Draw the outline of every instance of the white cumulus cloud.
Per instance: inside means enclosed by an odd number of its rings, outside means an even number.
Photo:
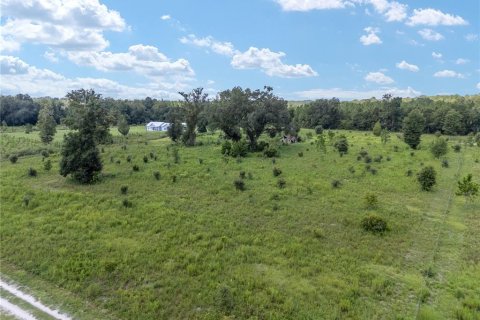
[[[426,9],[414,9],[412,14],[407,21],[407,25],[411,26],[422,25],[436,26],[441,25],[447,26],[466,25],[469,23],[460,16],[444,13],[442,11],[430,8]]]
[[[479,36],[478,35],[473,33],[468,33],[470,34],[465,35],[465,39],[470,42],[472,42],[478,40]]]
[[[369,82],[372,82],[380,84],[390,84],[394,82],[394,80],[383,73],[381,72],[369,72],[365,77],[364,79]]]
[[[162,15],[161,18],[161,20],[170,20],[171,18],[171,16],[167,14],[166,15]]]
[[[300,64],[290,65],[286,64],[281,60],[287,55],[282,52],[274,52],[267,48],[259,49],[255,47],[250,47],[246,52],[235,54],[232,59],[231,64],[235,69],[259,69],[268,75],[286,78],[308,77],[317,76],[317,72],[312,69],[308,64]]]
[[[443,39],[444,39],[444,37],[443,35],[439,33],[434,31],[435,30],[424,28],[426,29],[419,30],[418,32],[421,37],[426,40],[431,41],[439,41]]]
[[[228,56],[232,56],[238,52],[234,48],[233,44],[229,42],[223,42],[215,40],[212,36],[208,36],[203,38],[200,38],[193,34],[188,35],[179,39],[181,43],[186,44],[190,44],[199,47],[209,48],[214,52],[219,54]]]
[[[306,11],[315,10],[336,9],[341,9],[352,5],[352,2],[348,1],[340,0],[275,0],[281,6],[282,10],[287,11]]]
[[[379,33],[380,32],[378,28],[368,27],[363,30],[368,33],[367,34],[360,37],[360,42],[364,45],[366,46],[374,44],[381,44],[382,42],[380,38],[378,37],[377,33]]]
[[[443,55],[441,53],[433,52],[432,53],[432,57],[436,59],[441,59]]]
[[[455,64],[460,65],[467,64],[470,60],[462,58],[458,58],[455,62]]]
[[[376,12],[383,14],[387,21],[391,22],[394,21],[403,21],[407,16],[408,5],[403,4],[396,1],[378,0],[369,0],[368,2],[373,6]]]
[[[97,0],[81,0],[77,1],[57,0],[31,0],[27,1],[13,0],[3,0],[1,15],[6,21],[4,25],[0,27],[3,42],[7,41],[9,51],[19,50],[21,44],[25,42],[42,44],[67,50],[101,50],[110,45],[103,35],[103,31],[124,31],[127,24],[117,11],[111,10]]]
[[[396,64],[396,67],[403,70],[407,70],[413,72],[417,72],[419,71],[419,67],[416,65],[407,63],[405,60],[402,60],[402,61]]]
[[[444,70],[434,73],[434,77],[445,78],[464,78],[464,75],[461,74],[451,70]]]
[[[376,89],[363,91],[351,89],[333,88],[326,89],[320,88],[296,92],[295,96],[303,100],[309,100],[326,98],[328,99],[334,97],[344,100],[364,99],[368,99],[374,97],[380,99],[386,94],[391,94],[392,96],[405,97],[416,97],[421,95],[421,92],[414,89],[410,87],[404,89],[393,87],[385,87]]]

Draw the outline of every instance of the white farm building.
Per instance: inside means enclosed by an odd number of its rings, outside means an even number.
[[[146,126],[146,130],[149,131],[167,131],[171,124],[166,122],[149,122]]]

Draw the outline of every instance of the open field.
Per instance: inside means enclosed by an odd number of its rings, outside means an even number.
[[[280,156],[273,161],[256,153],[239,160],[221,156],[218,134],[199,136],[203,145],[189,148],[172,146],[163,133],[145,133],[143,127],[134,127],[128,140],[117,137],[114,144],[103,146],[103,179],[94,185],[80,185],[58,175],[59,147],[64,131],[58,131],[50,159],[54,167],[48,172],[43,169],[42,155],[33,152],[22,157],[13,165],[3,156],[20,150],[43,149],[36,132],[29,134],[18,132],[1,134],[0,198],[1,208],[1,271],[7,278],[26,285],[48,304],[59,305],[73,317],[81,319],[222,319],[342,319],[480,319],[480,201],[469,202],[455,195],[457,180],[471,172],[477,182],[480,176],[480,148],[462,144],[461,152],[448,152],[449,168],[443,168],[440,160],[434,159],[427,147],[434,137],[424,135],[421,150],[413,152],[395,136],[385,145],[369,132],[343,131],[350,144],[349,152],[341,158],[328,142],[327,153],[323,154],[309,141],[280,147]],[[431,193],[420,191],[415,174],[426,165],[433,165],[438,172],[438,183]],[[389,231],[382,235],[368,233],[361,228],[361,219],[373,212],[388,221]],[[356,158],[363,147],[374,158],[382,154],[383,159],[369,163],[378,173],[365,170],[367,163]],[[375,193],[379,201],[377,208],[367,209],[364,198],[367,193]],[[245,170],[245,191],[237,191],[232,182]],[[38,177],[28,177],[27,170],[31,167],[38,171]],[[277,178],[271,173],[275,166],[283,172]],[[449,145],[462,141],[462,137],[451,137]],[[332,188],[332,180],[340,180],[340,188]],[[278,188],[278,179],[285,179],[285,188]],[[129,186],[126,195],[120,193],[121,186]],[[121,203],[126,199],[133,205],[127,208]],[[174,158],[174,148],[179,154],[178,164]],[[157,170],[161,174],[158,181],[153,175]],[[139,172],[132,171],[133,165],[139,165]],[[308,130],[302,130],[302,136],[306,138]]]

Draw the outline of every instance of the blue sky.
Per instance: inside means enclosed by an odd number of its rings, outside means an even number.
[[[70,90],[90,86],[103,95],[118,98],[143,98],[147,96],[166,99],[179,99],[178,91],[187,91],[195,87],[204,87],[211,96],[222,90],[238,86],[256,88],[271,85],[279,96],[294,100],[338,97],[343,100],[378,97],[385,93],[401,96],[448,94],[479,94],[480,87],[480,2],[476,0],[449,1],[427,0],[406,1],[374,0],[204,0],[134,1],[1,0],[1,77],[0,86],[2,94],[28,93],[33,96],[63,96]]]

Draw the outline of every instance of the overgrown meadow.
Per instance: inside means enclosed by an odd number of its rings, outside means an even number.
[[[135,127],[127,138],[115,135],[113,144],[100,146],[104,169],[99,181],[91,185],[81,185],[58,174],[59,152],[63,131],[59,131],[52,145],[46,148],[41,144],[37,133],[6,132],[1,134],[0,200],[1,206],[1,252],[2,272],[6,277],[27,285],[47,301],[59,305],[78,319],[424,319],[480,319],[480,203],[455,196],[458,180],[471,172],[477,182],[480,176],[480,148],[467,145],[465,137],[450,137],[448,155],[436,160],[428,150],[434,136],[423,135],[420,150],[413,151],[395,134],[386,145],[370,132],[334,131],[335,135],[345,134],[350,146],[347,154],[340,156],[327,136],[326,153],[316,147],[314,130],[302,130],[303,142],[283,146],[275,139],[262,136],[262,140],[279,145],[279,156],[271,159],[256,152],[245,158],[224,157],[221,153],[222,140],[218,133],[201,134],[196,147],[175,146],[163,133],[145,133],[143,127]],[[423,167],[432,165],[437,172],[437,184],[431,192],[421,191],[415,176]],[[387,232],[374,233],[363,230],[362,219],[373,214],[387,221]],[[7,157],[12,154],[20,155],[13,165]],[[462,145],[458,153],[451,148],[454,144]],[[49,159],[53,168],[46,170],[45,164]]]

